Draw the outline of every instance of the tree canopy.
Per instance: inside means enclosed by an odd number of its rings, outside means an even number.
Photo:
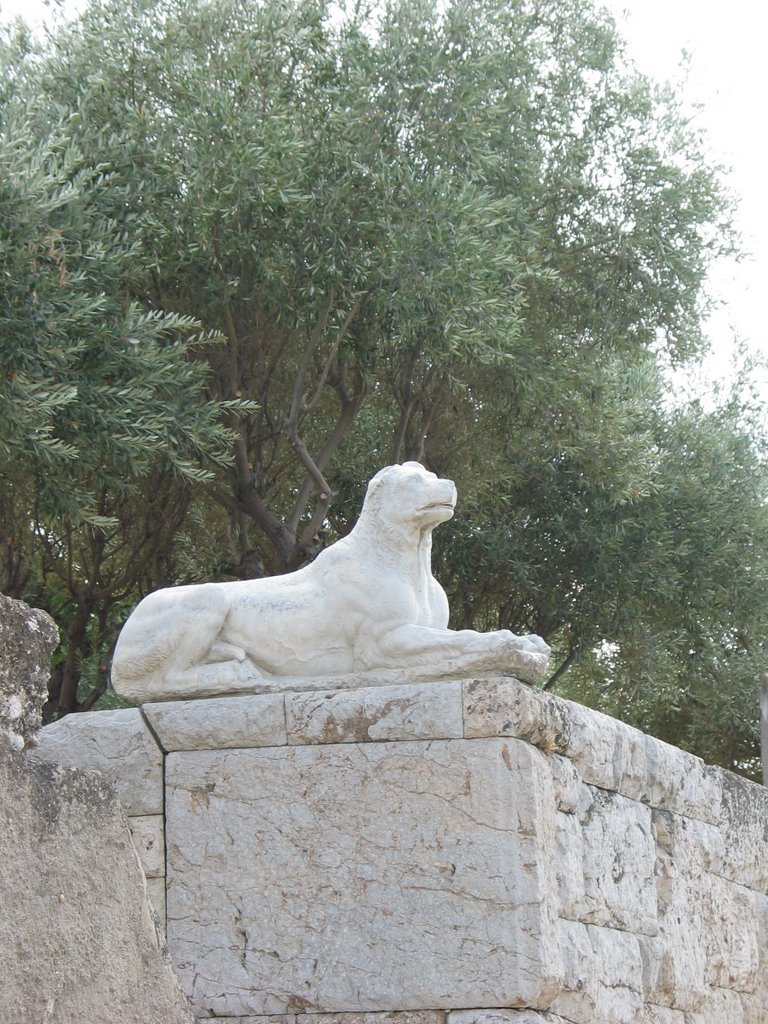
[[[667,402],[664,369],[701,355],[706,272],[713,259],[732,248],[728,196],[675,97],[631,70],[610,17],[585,0],[457,0],[440,6],[415,0],[349,7],[297,0],[137,0],[129,4],[94,0],[79,19],[40,46],[7,31],[1,99],[0,478],[3,482],[4,589],[52,609],[64,631],[60,711],[76,708],[104,689],[110,641],[131,603],[153,586],[197,579],[292,571],[351,526],[368,476],[385,463],[414,457],[457,481],[462,502],[454,522],[438,531],[435,561],[452,600],[454,625],[539,631],[556,651],[550,685],[744,771],[757,752],[757,674],[763,654],[765,475],[762,443],[738,398],[712,412]],[[728,737],[713,721],[732,722]]]

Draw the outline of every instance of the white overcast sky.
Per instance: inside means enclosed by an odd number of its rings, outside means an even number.
[[[712,159],[728,167],[727,182],[740,201],[738,225],[750,257],[737,265],[723,265],[712,276],[711,289],[722,305],[708,326],[715,353],[709,363],[711,377],[725,375],[736,335],[747,342],[752,352],[768,361],[768,333],[764,309],[765,282],[768,275],[768,225],[766,111],[768,104],[768,14],[761,0],[665,0],[600,0],[614,14],[631,56],[641,71],[660,81],[672,81],[687,104],[701,107],[694,117],[707,134]],[[50,20],[52,11],[62,6],[59,0],[0,0],[0,17],[5,21],[18,14],[33,23]],[[62,0],[65,9],[76,10],[85,0]],[[683,78],[681,68],[684,54],[688,55],[688,74]],[[763,379],[768,399],[768,372]]]

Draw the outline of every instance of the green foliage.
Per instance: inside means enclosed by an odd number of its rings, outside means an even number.
[[[195,352],[216,342],[216,336],[187,314],[147,309],[129,294],[140,245],[107,211],[107,206],[130,196],[131,187],[96,161],[87,162],[71,136],[76,116],[62,114],[46,132],[36,138],[36,94],[21,95],[8,88],[0,124],[0,539],[2,543],[2,588],[12,595],[30,598],[53,612],[62,628],[64,706],[73,707],[79,676],[89,676],[103,689],[108,647],[118,623],[117,604],[141,578],[152,577],[143,554],[153,557],[168,542],[169,524],[179,525],[179,511],[152,504],[160,493],[184,509],[201,481],[211,478],[210,466],[225,459],[232,441],[216,404],[204,398],[208,369]]]
[[[2,211],[0,473],[10,484],[3,497],[6,580],[53,606],[68,624],[62,657],[69,679],[103,680],[110,636],[133,599],[158,584],[295,568],[352,525],[366,479],[384,463],[415,457],[457,480],[462,500],[456,520],[438,532],[437,563],[451,594],[455,625],[539,631],[552,642],[557,656],[552,685],[743,770],[755,755],[754,677],[760,667],[766,491],[762,448],[741,422],[741,399],[712,414],[666,404],[661,370],[701,354],[705,275],[713,258],[733,248],[727,195],[676,99],[627,68],[613,22],[584,0],[458,0],[441,6],[414,0],[348,7],[300,0],[93,1],[78,21],[36,53],[22,34],[6,46],[0,158]],[[734,725],[725,738],[709,721],[714,713]]]

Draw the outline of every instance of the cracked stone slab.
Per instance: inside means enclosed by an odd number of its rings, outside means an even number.
[[[652,812],[650,808],[615,793],[583,785],[576,815],[558,813],[557,856],[561,916],[586,923],[652,935],[658,932],[657,899],[655,880],[656,846],[652,826]]]
[[[495,1009],[475,1009],[455,1011],[448,1014],[448,1024],[556,1024],[559,1018],[555,1019],[550,1015],[543,1015],[533,1010]]]
[[[637,937],[627,932],[562,920],[559,923],[564,959],[564,988],[551,1004],[551,1010],[574,1024],[636,1024],[643,1005],[642,963]]]
[[[768,788],[762,786],[723,770],[717,770],[723,792],[721,830],[727,838],[723,851],[723,858],[719,873],[733,881],[768,894]]]
[[[448,682],[435,684],[362,689],[358,690],[286,695],[286,711],[288,742],[294,744],[315,744],[461,738],[463,734],[461,682]]]
[[[163,815],[128,816],[128,825],[131,833],[131,837],[145,875],[148,879],[165,876],[164,819]]]
[[[724,989],[712,988],[707,993],[705,1005],[696,1012],[685,1015],[685,1024],[749,1024],[742,999],[738,993]],[[763,1024],[766,1018],[765,1007],[758,1020],[759,1024]]]
[[[181,702],[173,701],[143,705],[142,710],[165,751],[244,748],[285,745],[287,741],[283,695],[258,695],[194,700]]]
[[[645,1003],[636,1024],[687,1024],[686,1015],[681,1011],[649,1003]]]
[[[613,790],[630,799],[637,800],[657,808],[673,811],[701,821],[717,824],[720,816],[722,789],[717,771],[705,765],[701,759],[646,734],[624,723],[574,702],[560,701],[571,724],[567,746],[563,752],[574,761],[584,782],[608,790]]]
[[[760,926],[761,894],[711,872],[722,861],[722,845],[710,848],[712,826],[668,812],[654,810],[653,825],[657,843],[656,883],[658,900],[660,932],[656,938],[640,936],[643,959],[645,992],[651,1002],[685,1011],[688,1015],[704,1014],[705,1021],[718,1019],[716,1011],[712,1010],[714,994],[724,991],[738,991],[748,996],[757,990],[761,975]],[[727,1015],[719,1019],[731,1021]]]
[[[554,840],[554,804],[550,773],[543,754],[517,740],[488,739],[378,744],[346,744],[169,754],[167,763],[168,939],[172,957],[197,1012],[225,1016],[286,1013],[453,1009],[500,1006],[545,1007],[559,987],[559,960],[550,851]]]
[[[291,1014],[256,1015],[216,1018],[218,1024],[445,1024],[447,1014],[443,1011],[401,1011],[397,1012],[324,1014],[311,1013]],[[201,1022],[210,1020],[210,1017],[198,1018]]]
[[[100,771],[113,784],[126,815],[133,816],[163,814],[162,753],[148,728],[138,708],[72,714],[43,728],[39,747],[33,753],[34,758],[88,770]]]
[[[576,812],[581,794],[581,779],[575,765],[566,757],[556,754],[550,754],[549,763],[552,771],[555,799],[558,810],[571,814]]]
[[[508,736],[522,739],[547,752],[565,752],[569,747],[570,725],[564,701],[513,678],[499,678],[466,680],[463,685],[465,736],[469,738]]]

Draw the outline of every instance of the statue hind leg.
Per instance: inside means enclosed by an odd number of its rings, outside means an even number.
[[[233,645],[221,643],[218,639],[229,612],[230,603],[225,588],[216,584],[203,585],[158,591],[148,596],[136,609],[121,634],[113,665],[113,683],[117,692],[137,703],[184,697],[206,696],[216,692],[227,693],[242,688],[243,679],[256,677],[260,674],[245,657],[245,651]]]

